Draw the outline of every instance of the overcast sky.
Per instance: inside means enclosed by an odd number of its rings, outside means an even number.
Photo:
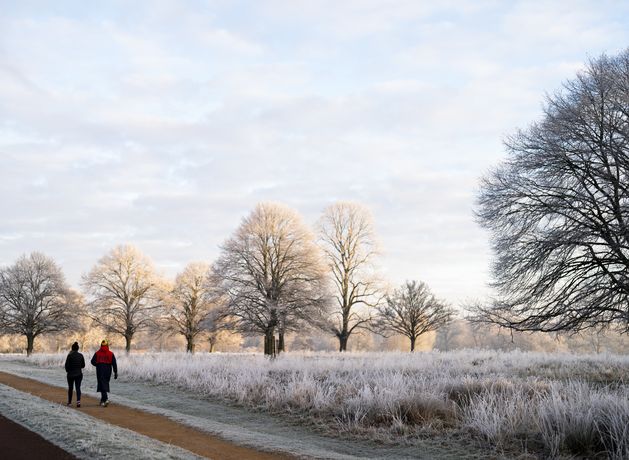
[[[258,201],[280,201],[298,210],[308,223],[314,223],[325,206],[337,200],[359,200],[373,211],[383,250],[381,271],[395,285],[409,278],[427,281],[438,295],[454,303],[486,294],[490,257],[487,235],[474,221],[473,210],[479,177],[505,157],[503,137],[539,118],[544,92],[553,92],[590,57],[615,53],[629,45],[629,3],[625,1],[450,1],[390,0],[33,2],[0,0],[0,265],[11,263],[23,253],[39,250],[57,259],[76,288],[82,275],[107,251],[121,242],[134,244],[151,257],[165,275],[172,276],[191,260],[213,261],[221,244]]]

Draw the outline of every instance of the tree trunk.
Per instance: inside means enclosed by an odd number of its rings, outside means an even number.
[[[126,335],[125,338],[126,344],[125,349],[125,353],[128,354],[130,353],[131,347],[132,336]]]
[[[349,335],[345,333],[342,333],[338,335],[339,341],[339,351],[342,352],[346,351],[347,347],[347,344]]]
[[[194,338],[192,337],[187,337],[186,340],[186,352],[189,353],[194,353],[195,344],[194,343]]]
[[[285,345],[284,336],[284,332],[282,331],[283,332],[279,332],[278,337],[279,335],[277,351],[278,354],[285,351]]]
[[[208,343],[210,344],[209,353],[212,353],[214,348],[214,343],[215,342],[211,341]]]
[[[274,356],[276,351],[275,348],[275,343],[274,332],[273,328],[268,328],[265,333],[264,346],[264,354],[270,356]]]
[[[410,351],[414,353],[416,341],[416,337],[415,336],[411,336],[410,338],[409,336],[410,342]]]
[[[351,332],[349,329],[349,323],[350,307],[344,307],[342,311],[342,320],[340,332],[336,335],[339,339],[339,351],[343,352],[347,350],[347,344],[349,336]]]
[[[27,352],[27,356],[31,356],[31,355],[33,352],[35,336],[32,334],[26,334],[27,342],[27,346],[26,350]]]

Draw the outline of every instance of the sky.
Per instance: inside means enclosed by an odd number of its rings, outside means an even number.
[[[592,57],[616,53],[629,46],[629,3],[624,1],[423,1],[419,0],[169,1],[0,1],[0,265],[12,264],[20,255],[38,250],[56,259],[74,288],[97,260],[117,244],[133,244],[153,259],[160,272],[171,278],[190,261],[214,261],[223,242],[260,200],[282,202],[298,211],[309,225],[315,223],[326,206],[338,200],[359,201],[372,211],[382,252],[377,262],[383,278],[394,286],[408,279],[425,280],[438,296],[455,305],[490,294],[488,284],[491,258],[488,234],[474,221],[474,207],[480,178],[507,157],[502,140],[541,117],[544,95],[556,91]]]

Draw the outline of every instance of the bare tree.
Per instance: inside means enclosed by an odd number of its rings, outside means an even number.
[[[218,337],[219,335],[218,331],[214,333],[210,333],[208,337],[209,348],[209,352],[212,353],[214,350],[218,341]]]
[[[454,312],[450,307],[435,297],[424,282],[408,281],[403,285],[394,291],[392,295],[386,297],[386,304],[378,306],[378,324],[383,333],[392,332],[406,336],[410,341],[410,352],[414,351],[417,338],[430,331],[434,331],[450,322]]]
[[[271,355],[275,353],[275,331],[279,333],[279,351],[283,351],[283,338],[285,333],[291,330],[297,330],[320,317],[326,305],[327,295],[324,271],[319,250],[314,242],[314,237],[296,212],[282,205],[271,203],[263,203],[257,205],[250,215],[244,219],[232,237],[223,244],[221,255],[213,267],[215,285],[224,302],[225,314],[229,324],[239,331],[245,333],[262,333],[265,338],[264,353]]]
[[[590,344],[591,344],[593,349],[596,354],[600,354],[604,335],[603,331],[598,330],[594,332],[589,336]]]
[[[478,215],[481,224],[491,232],[492,244],[496,258],[493,268],[494,283],[498,296],[490,307],[476,309],[477,317],[520,331],[578,331],[586,328],[613,325],[629,329],[629,49],[616,57],[603,56],[590,62],[574,79],[564,84],[563,90],[547,98],[543,119],[511,137],[505,144],[511,157],[482,181]]]
[[[182,272],[176,277],[174,285],[168,296],[170,308],[167,318],[168,329],[184,336],[186,340],[186,351],[193,354],[197,336],[207,330],[216,331],[216,322],[212,314],[216,309],[216,305],[212,300],[210,294],[210,287],[208,283],[209,265],[201,262],[189,263]]]
[[[35,251],[28,256],[21,256],[14,265],[0,269],[0,329],[9,333],[25,335],[27,343],[27,355],[32,355],[35,338],[42,334],[78,329],[82,305],[80,297],[77,293],[71,290],[67,283],[60,267],[51,258]]]
[[[434,347],[441,351],[447,352],[451,350],[455,345],[456,339],[458,335],[460,335],[459,325],[453,320],[438,329],[436,334]]]
[[[335,334],[339,341],[339,351],[346,351],[349,337],[357,328],[370,329],[373,318],[371,312],[372,308],[380,303],[383,298],[373,271],[373,262],[377,254],[375,236],[372,219],[368,209],[358,203],[338,202],[325,209],[319,223],[319,236],[320,244],[324,252],[333,283],[337,305],[325,327]]]
[[[108,332],[124,336],[126,343],[126,353],[130,352],[133,337],[137,332],[155,326],[157,317],[163,307],[164,289],[164,281],[156,275],[152,262],[135,247],[128,245],[122,245],[116,247],[100,259],[90,272],[83,276],[82,285],[88,300],[88,309],[93,320]]]

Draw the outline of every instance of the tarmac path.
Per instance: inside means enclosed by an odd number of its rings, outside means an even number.
[[[2,446],[0,454],[5,458],[15,460],[76,460],[76,457],[67,452],[46,440],[39,435],[8,419],[0,414],[0,446]]]

